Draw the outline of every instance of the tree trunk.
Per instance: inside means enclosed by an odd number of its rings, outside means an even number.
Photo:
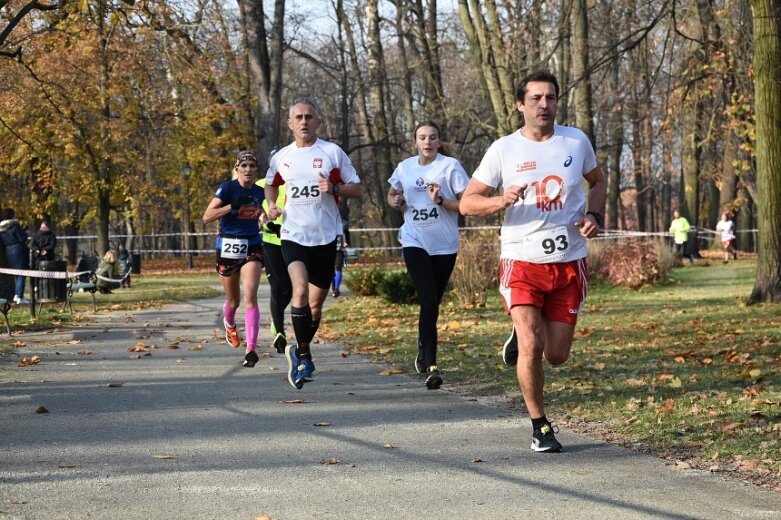
[[[595,140],[593,124],[592,94],[589,67],[588,21],[586,0],[573,0],[572,15],[573,45],[572,50],[573,62],[572,66],[575,85],[575,126],[580,129],[587,135],[593,146],[596,144]]]
[[[97,199],[97,252],[101,257],[109,248],[109,239],[110,197],[112,185],[111,174],[111,164],[108,159],[111,150],[109,127],[111,123],[110,100],[108,91],[109,87],[109,60],[108,51],[109,39],[105,29],[106,7],[106,0],[100,0],[98,7],[97,29],[98,35],[100,68],[99,87],[99,93],[102,110],[102,117],[100,134],[101,148],[99,153],[103,158],[96,160],[97,172],[97,181],[96,185]]]
[[[749,303],[766,302],[781,303],[781,213],[778,209],[781,205],[781,129],[781,44],[781,0],[751,0],[753,13],[755,94],[758,226],[758,253],[756,282],[749,299]]]
[[[378,5],[378,0],[368,0],[366,4],[368,61],[368,73],[369,97],[373,117],[372,124],[375,140],[375,157],[378,183],[373,183],[377,191],[375,195],[379,205],[383,221],[387,226],[398,227],[402,224],[402,214],[397,211],[389,211],[387,204],[382,203],[385,199],[385,193],[387,189],[387,182],[391,175],[393,170],[390,151],[390,144],[385,102],[385,88],[386,78],[380,31],[380,21]]]

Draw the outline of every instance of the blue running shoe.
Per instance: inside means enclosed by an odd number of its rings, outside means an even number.
[[[285,353],[288,363],[288,381],[294,388],[299,389],[303,388],[304,380],[300,377],[299,372],[300,359],[298,357],[298,350],[296,345],[288,344],[285,349]]]
[[[298,368],[298,374],[299,380],[302,384],[304,383],[313,381],[316,373],[315,366],[313,362],[310,358],[304,358],[300,360]]]

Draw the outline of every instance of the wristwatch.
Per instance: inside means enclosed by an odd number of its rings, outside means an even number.
[[[444,201],[443,197],[441,196],[439,196],[439,200],[435,203],[438,205],[443,205]]]
[[[601,227],[603,226],[603,216],[601,213],[589,211],[585,214],[593,216],[596,221],[598,226]]]
[[[339,194],[340,190],[340,186],[337,184],[332,184],[332,185],[331,189],[333,194],[335,195]]]

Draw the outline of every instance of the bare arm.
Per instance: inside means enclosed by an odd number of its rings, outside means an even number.
[[[606,202],[607,190],[606,180],[600,167],[598,166],[583,176],[589,185],[588,212],[595,212],[604,215],[604,211]],[[597,235],[599,227],[595,217],[587,214],[583,219],[576,224],[580,229],[581,235],[590,238]]]
[[[229,214],[232,210],[231,205],[227,204],[223,206],[223,201],[215,196],[210,202],[202,217],[203,224],[206,224],[219,219]]]
[[[272,185],[267,182],[264,188],[266,200],[268,205],[268,209],[267,214],[269,220],[273,221],[277,219],[282,212],[282,211],[276,204],[279,194],[279,187]]]
[[[459,210],[462,215],[469,216],[488,216],[496,213],[514,204],[520,199],[524,198],[528,185],[524,184],[520,186],[512,185],[508,186],[501,195],[489,196],[493,188],[473,178],[472,178],[463,194],[460,201]]]

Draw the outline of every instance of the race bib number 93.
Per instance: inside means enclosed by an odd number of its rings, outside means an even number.
[[[570,240],[567,226],[562,226],[551,229],[539,231],[528,236],[523,240],[525,254],[526,258],[523,260],[533,263],[548,263],[565,261],[570,251]]]

